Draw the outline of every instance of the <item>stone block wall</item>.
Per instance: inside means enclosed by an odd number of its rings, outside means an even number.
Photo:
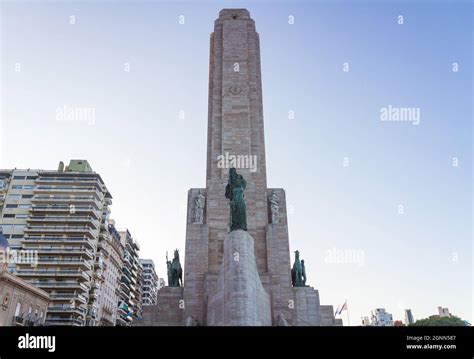
[[[183,287],[163,287],[158,291],[157,300],[158,305],[148,306],[144,306],[142,320],[134,322],[134,326],[179,326],[184,325],[185,319],[183,313]]]
[[[207,313],[207,325],[216,326],[271,326],[271,317],[270,298],[263,287],[257,269],[254,252],[254,240],[246,231],[237,230],[230,233],[224,244],[224,256],[215,291],[210,295]]]

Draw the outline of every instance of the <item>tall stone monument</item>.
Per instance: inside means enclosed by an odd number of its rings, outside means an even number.
[[[285,191],[280,188],[267,188],[259,36],[248,11],[244,9],[222,9],[214,25],[214,31],[210,37],[209,94],[206,188],[193,188],[188,191],[188,203],[183,287],[164,287],[158,293],[158,306],[146,307],[140,325],[185,325],[190,322],[199,325],[313,325],[337,325],[325,309],[323,323],[318,291],[308,286],[292,286]],[[234,222],[230,217],[230,204],[226,191],[231,166],[245,179],[246,228],[233,229]]]

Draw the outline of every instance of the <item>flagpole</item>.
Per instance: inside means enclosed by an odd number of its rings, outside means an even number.
[[[348,323],[348,326],[351,326],[349,316],[347,301],[347,298],[345,302],[346,304],[346,311]]]

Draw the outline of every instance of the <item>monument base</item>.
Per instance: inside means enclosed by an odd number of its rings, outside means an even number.
[[[143,312],[142,319],[134,321],[133,326],[179,326],[183,325],[182,309],[183,305],[183,287],[164,287],[159,290],[157,295],[158,305],[147,306],[143,306]]]
[[[295,307],[296,311],[295,325],[300,326],[320,326],[321,324],[320,302],[319,297],[319,292],[312,287],[306,286],[308,287],[294,287],[293,289],[295,293],[296,303]]]
[[[257,268],[254,251],[254,241],[248,232],[241,230],[235,230],[230,233],[224,242],[222,266],[219,273],[216,290],[209,298],[207,310],[207,325],[214,326],[271,326],[271,312],[270,299],[261,282]]]

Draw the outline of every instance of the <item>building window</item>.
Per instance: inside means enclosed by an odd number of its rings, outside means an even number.
[[[31,185],[12,185],[12,189],[34,189],[35,186]]]
[[[16,317],[20,316],[21,306],[21,302],[17,302],[16,308],[15,311],[15,315]]]

